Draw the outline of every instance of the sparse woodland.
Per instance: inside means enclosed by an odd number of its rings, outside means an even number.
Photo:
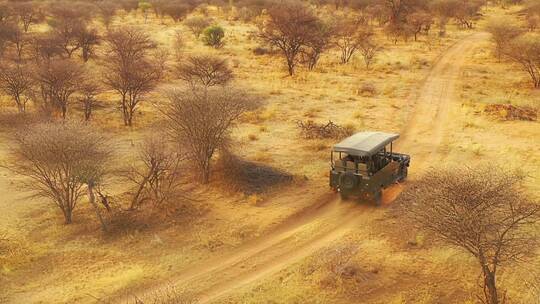
[[[538,244],[540,181],[540,127],[537,119],[540,103],[540,3],[534,0],[208,0],[162,0],[0,1],[0,192],[6,196],[0,204],[0,303],[197,303],[200,295],[221,294],[218,303],[540,303],[540,271],[527,266],[540,263]],[[360,130],[405,131],[414,124],[416,98],[421,90],[430,97],[451,93],[455,101],[445,112],[451,117],[427,163],[410,184],[397,185],[392,202],[379,209],[353,209],[355,203],[326,207],[329,147],[335,142]],[[285,269],[265,269],[232,279],[231,273],[209,275],[186,290],[175,286],[162,292],[153,287],[173,282],[195,263],[229,257],[244,244],[262,258],[302,255]],[[462,54],[464,63],[435,68],[442,56],[458,43],[484,31],[490,36]],[[428,88],[429,77],[441,69],[460,81],[456,89]],[[358,222],[352,232],[339,234],[342,219],[357,213]],[[258,266],[238,261],[229,266],[242,273]],[[436,117],[421,117],[417,124],[437,124],[439,112]],[[258,237],[270,242],[272,250],[261,246]],[[420,143],[413,147],[420,155],[427,149]],[[308,250],[310,240],[322,247]]]

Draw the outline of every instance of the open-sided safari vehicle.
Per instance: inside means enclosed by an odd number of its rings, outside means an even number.
[[[403,154],[393,152],[393,142],[399,138],[399,134],[394,134],[379,132],[361,132],[353,135],[334,145],[331,154],[330,186],[335,190],[340,192],[342,198],[346,198],[352,195],[359,196],[365,199],[372,199],[378,206],[381,202],[382,189],[396,182],[402,181],[407,177],[408,167],[410,163],[410,156]]]

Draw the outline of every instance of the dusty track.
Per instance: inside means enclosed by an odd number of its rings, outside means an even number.
[[[169,279],[173,285],[186,288],[196,293],[201,303],[211,302],[235,289],[246,285],[273,274],[279,271],[337,240],[353,228],[360,224],[368,224],[373,218],[372,212],[365,212],[372,207],[342,202],[333,195],[329,194],[320,198],[313,206],[290,218],[270,233],[217,258],[205,261],[186,269],[180,276]],[[478,33],[469,36],[455,44],[438,59],[417,95],[415,105],[397,148],[412,155],[412,167],[410,171],[414,176],[426,168],[438,153],[438,147],[447,132],[452,132],[445,128],[451,106],[457,99],[456,92],[465,58],[474,48],[477,43],[487,38],[486,34]],[[296,237],[312,225],[316,225],[318,233]]]

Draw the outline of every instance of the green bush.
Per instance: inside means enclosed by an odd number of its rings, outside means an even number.
[[[217,25],[213,25],[215,26],[210,26],[206,28],[203,32],[203,36],[202,39],[205,44],[211,46],[215,48],[219,48],[223,46],[224,44],[223,37],[224,39],[225,34],[223,28]]]

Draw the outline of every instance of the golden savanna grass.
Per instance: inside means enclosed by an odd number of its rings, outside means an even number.
[[[190,194],[197,201],[179,207],[172,215],[163,216],[155,209],[150,215],[141,212],[118,218],[110,218],[115,233],[101,234],[89,206],[83,201],[77,208],[73,224],[64,226],[59,215],[48,202],[26,199],[7,170],[0,169],[0,239],[5,231],[7,241],[0,240],[0,303],[94,303],[124,294],[139,294],[147,286],[168,282],[190,265],[216,257],[265,234],[327,193],[328,150],[334,140],[305,140],[300,137],[295,121],[309,119],[321,123],[331,121],[358,130],[376,130],[399,132],[405,128],[416,103],[415,98],[431,68],[445,50],[474,31],[482,31],[483,22],[473,31],[462,30],[450,23],[446,37],[438,38],[434,32],[415,41],[392,43],[379,31],[376,38],[383,46],[383,51],[370,70],[366,70],[360,56],[355,56],[349,64],[340,66],[336,50],[325,53],[313,72],[300,67],[295,76],[288,78],[281,57],[254,54],[253,50],[259,43],[250,36],[255,26],[228,19],[226,12],[211,8],[209,12],[226,31],[226,45],[218,51],[205,46],[182,25],[150,17],[146,24],[139,13],[124,14],[115,19],[114,25],[133,25],[146,29],[163,48],[170,50],[169,66],[174,65],[174,35],[180,30],[186,43],[181,55],[213,53],[227,58],[233,68],[236,84],[265,97],[264,107],[243,117],[233,134],[232,152],[245,160],[263,163],[294,175],[292,183],[265,193],[247,195],[237,191],[223,191],[223,181],[215,178],[209,186],[190,185]],[[477,290],[477,266],[474,260],[460,251],[440,247],[421,234],[402,227],[399,217],[381,209],[359,206],[368,210],[361,216],[366,223],[356,231],[347,233],[336,243],[318,250],[286,268],[235,290],[215,303],[474,303]],[[449,131],[440,148],[442,161],[452,163],[495,161],[521,167],[530,173],[526,189],[533,195],[540,196],[540,126],[539,122],[501,121],[483,114],[482,109],[486,103],[508,103],[538,107],[540,94],[529,87],[528,80],[518,67],[493,58],[491,42],[485,41],[467,56],[458,93],[459,101],[450,110]],[[109,107],[95,112],[95,124],[115,136],[119,162],[128,162],[134,158],[133,150],[152,126],[160,119],[155,107],[163,98],[163,89],[181,84],[171,76],[161,87],[145,99],[135,119],[135,126],[130,129],[123,127],[115,93],[107,92],[100,96]],[[310,235],[324,230],[328,223],[340,219],[320,218],[288,236],[287,241],[300,243]],[[502,278],[512,299],[525,302],[518,274],[510,273]],[[120,181],[111,180],[108,185],[114,195],[126,190]],[[2,158],[8,154],[9,139],[2,137],[0,151]],[[487,8],[483,17],[505,13],[497,8]],[[192,289],[212,283],[208,281],[191,284]],[[4,96],[1,105],[12,105]],[[119,196],[114,198],[119,204],[124,197]]]

